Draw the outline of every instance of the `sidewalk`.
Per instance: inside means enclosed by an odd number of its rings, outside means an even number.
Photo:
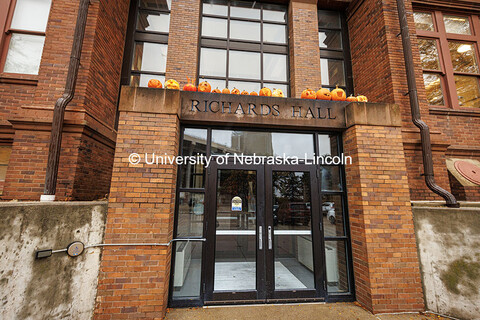
[[[386,314],[374,315],[354,303],[332,303],[328,304],[310,303],[309,304],[289,305],[260,305],[238,306],[223,306],[203,308],[173,309],[169,309],[167,313],[166,320],[206,320],[217,319],[240,320],[269,320],[292,319],[304,320],[317,319],[340,320],[432,320],[448,319],[430,314]]]

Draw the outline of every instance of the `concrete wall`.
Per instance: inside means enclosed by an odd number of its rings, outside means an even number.
[[[87,249],[80,257],[72,258],[63,253],[57,253],[48,258],[35,260],[35,251],[39,249],[62,249],[75,240],[81,241],[86,244],[95,244],[103,241],[107,202],[91,202],[45,203],[32,202],[24,203],[18,202],[0,203],[0,319],[88,319],[92,316],[96,291],[100,259],[100,248]]]
[[[415,202],[413,208],[415,227],[421,267],[426,305],[429,310],[462,319],[480,319],[480,203],[463,203],[461,208],[456,209],[439,207],[434,203],[419,203]]]

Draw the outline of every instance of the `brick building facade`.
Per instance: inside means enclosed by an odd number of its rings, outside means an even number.
[[[265,3],[187,0],[157,1],[94,0],[90,2],[75,97],[66,110],[56,200],[92,200],[110,196],[105,240],[109,243],[166,243],[173,238],[206,239],[205,243],[193,241],[171,246],[147,246],[111,247],[103,251],[95,314],[96,319],[115,319],[126,313],[145,318],[162,318],[167,306],[256,300],[273,301],[338,301],[355,299],[374,313],[423,310],[424,306],[410,204],[410,200],[443,200],[428,189],[424,181],[419,130],[412,124],[396,0],[274,1]],[[166,164],[153,167],[129,164],[129,153],[183,154],[186,140],[207,155],[214,154],[216,132],[231,129],[288,134],[312,133],[318,151],[319,138],[338,139],[338,149],[353,157],[353,165],[339,168],[338,179],[342,181],[338,190],[319,190],[308,199],[306,209],[325,213],[325,203],[344,204],[334,209],[343,215],[342,230],[327,236],[327,224],[311,219],[322,226],[322,232],[304,229],[292,222],[292,241],[298,261],[304,237],[321,242],[311,255],[316,263],[311,288],[307,273],[302,285],[312,292],[299,295],[278,292],[268,270],[260,271],[256,298],[243,293],[237,298],[214,291],[215,249],[215,213],[215,185],[226,167],[191,172],[204,177],[201,184],[183,185],[184,168]],[[455,6],[446,0],[406,0],[422,119],[430,126],[436,183],[462,200],[480,201],[479,175],[466,174],[457,164],[480,166],[480,8],[475,0],[461,0]],[[79,1],[43,0],[48,18],[43,29],[31,29],[17,17],[30,15],[22,0],[11,0],[1,5],[0,24],[5,30],[0,39],[0,192],[2,200],[38,200],[43,192],[53,107],[64,90]],[[205,78],[215,87],[244,85],[249,92],[264,86],[284,88],[288,103],[299,104],[303,89],[341,86],[349,94],[365,94],[373,104],[332,105],[332,112],[342,112],[335,124],[317,119],[294,120],[280,117],[271,121],[266,117],[220,117],[214,112],[187,113],[196,109],[184,101],[197,98],[181,92],[139,88],[150,78],[177,79],[182,88],[188,77],[200,82]],[[15,42],[17,34],[40,37],[44,40],[36,72],[22,72],[14,61],[19,55]],[[174,275],[181,247],[189,247],[192,262],[197,254],[202,267],[195,279],[185,277],[179,283],[198,282],[198,295],[184,294]],[[201,234],[181,234],[182,205],[191,208],[189,219],[195,218],[195,198],[203,205]],[[265,209],[275,206],[268,201],[270,183],[256,179],[259,202],[262,189]],[[277,217],[256,215],[257,226],[275,228],[272,223]],[[280,272],[275,255],[266,253],[260,262]],[[252,97],[256,104],[276,105],[275,98]],[[316,190],[315,170],[306,168],[303,173],[310,172],[310,190]],[[337,253],[333,267],[326,256],[331,247]],[[204,93],[207,101],[232,98]],[[205,130],[205,136],[188,136],[189,130]],[[267,175],[268,167],[257,167],[248,170]],[[329,270],[336,267],[337,282]],[[279,106],[279,113],[287,112],[287,107]],[[328,108],[318,103],[311,107]],[[222,230],[227,238],[230,230]],[[313,200],[320,196],[328,200]]]

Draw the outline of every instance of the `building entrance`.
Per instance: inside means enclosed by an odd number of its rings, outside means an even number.
[[[198,301],[202,304],[239,303],[269,303],[287,301],[323,301],[336,296],[337,300],[347,300],[352,297],[349,281],[348,246],[345,219],[345,195],[341,166],[321,166],[305,159],[310,159],[318,152],[338,154],[339,147],[337,135],[329,135],[218,130],[205,131],[205,154],[213,159],[205,169],[182,167],[180,195],[180,202],[177,217],[177,232],[187,226],[190,234],[206,239],[203,243],[176,245],[182,252],[175,255],[174,272],[179,271],[179,275],[173,275],[174,282],[173,294],[186,295],[190,288],[199,288]],[[266,157],[286,154],[298,158],[299,162],[287,163],[262,163],[252,164],[239,160],[254,154]],[[182,155],[193,155],[204,148],[199,145],[199,137],[188,136],[184,133]],[[299,139],[295,147],[295,143],[285,141],[294,138]],[[321,140],[322,148],[315,146]],[[290,150],[281,150],[287,145]]]

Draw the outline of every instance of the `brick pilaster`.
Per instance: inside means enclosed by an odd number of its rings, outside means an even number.
[[[347,106],[347,112],[349,127],[344,134],[344,152],[353,157],[353,164],[346,167],[349,213],[356,292],[357,300],[374,313],[413,311],[420,311],[424,309],[424,304],[411,207],[409,190],[398,107],[385,109],[381,105],[375,106],[366,105],[360,106],[355,104]],[[358,109],[352,112],[352,108]]]
[[[305,0],[290,1],[288,13],[289,32],[290,84],[292,97],[300,98],[301,92],[307,88],[316,90],[321,86],[320,58],[318,34],[318,25],[317,2]]]

